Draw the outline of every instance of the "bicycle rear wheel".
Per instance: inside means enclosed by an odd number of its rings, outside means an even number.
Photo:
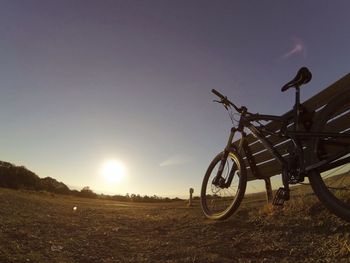
[[[344,163],[327,171],[320,171],[315,170],[309,173],[309,180],[314,191],[322,203],[332,212],[341,218],[347,221],[350,221],[350,163],[344,160],[350,156],[349,152],[331,163],[338,162],[342,159]],[[350,123],[350,90],[334,98],[322,111],[321,115],[317,122],[316,122],[313,130],[320,132],[329,132],[343,134],[350,134],[350,128],[343,128],[345,127],[344,123]],[[338,137],[329,137],[325,138],[318,138],[313,141],[313,151],[311,161],[314,163],[327,159],[332,155],[346,151],[350,145],[350,138]]]
[[[203,212],[207,218],[211,219],[222,220],[227,218],[233,214],[238,208],[244,196],[247,182],[246,170],[243,162],[239,154],[234,151],[231,151],[225,164],[222,175],[219,181],[215,182],[214,177],[215,179],[224,153],[222,152],[215,157],[209,166],[203,180],[201,191],[201,205]]]

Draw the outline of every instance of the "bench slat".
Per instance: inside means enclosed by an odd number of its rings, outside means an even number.
[[[275,157],[267,150],[265,151],[258,153],[260,154],[253,155],[253,156],[255,160],[256,164],[259,164],[266,161],[271,159]],[[275,147],[279,153],[284,154],[289,152],[287,150],[291,144],[291,141],[286,141],[286,142],[282,144]]]
[[[254,145],[249,146],[252,152],[255,153],[259,152],[266,149],[263,144],[259,141],[259,142],[254,144]],[[279,144],[287,141],[288,139],[276,137],[277,136],[271,136],[267,139],[274,145]]]
[[[281,174],[281,165],[275,160],[268,163],[263,164],[258,166],[260,172],[263,178],[267,178],[278,174]],[[247,175],[248,181],[255,180],[257,179],[252,174],[250,169],[247,169]]]

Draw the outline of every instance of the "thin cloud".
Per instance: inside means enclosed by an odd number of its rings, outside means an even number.
[[[191,162],[191,161],[192,158],[188,155],[184,154],[176,154],[171,156],[158,165],[162,167],[165,166],[182,165]]]
[[[292,38],[293,44],[292,48],[286,53],[282,56],[283,59],[287,59],[293,56],[301,54],[304,58],[306,55],[306,49],[304,44],[302,40],[298,38]]]

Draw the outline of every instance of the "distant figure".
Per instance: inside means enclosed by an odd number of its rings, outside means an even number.
[[[192,194],[193,196],[194,189],[192,188],[189,189],[190,196],[188,206],[192,206],[193,204],[192,203],[193,199]]]

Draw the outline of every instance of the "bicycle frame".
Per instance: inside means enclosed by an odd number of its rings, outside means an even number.
[[[220,99],[213,101],[223,105],[228,112],[233,125],[224,151],[219,153],[211,162],[204,176],[201,191],[201,204],[204,214],[210,219],[226,219],[234,213],[241,203],[249,180],[263,179],[265,183],[268,202],[274,205],[283,205],[285,201],[290,200],[291,194],[290,185],[302,183],[307,178],[315,194],[324,205],[333,213],[346,221],[350,222],[349,184],[350,146],[350,100],[349,77],[345,78],[309,99],[304,104],[300,104],[300,87],[311,80],[313,74],[305,67],[301,67],[295,77],[281,88],[282,92],[295,87],[295,103],[293,109],[282,116],[253,114],[244,106],[238,107],[225,96],[215,89],[210,90]],[[283,185],[273,195],[270,177],[281,173]],[[237,141],[237,131],[241,137]],[[237,111],[239,119],[236,118],[235,111]]]

